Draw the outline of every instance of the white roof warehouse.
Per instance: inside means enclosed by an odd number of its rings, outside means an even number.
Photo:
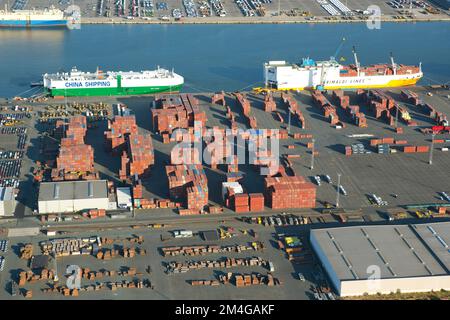
[[[449,249],[450,239],[450,222],[404,225],[368,226],[361,226],[321,229],[311,230],[310,239],[313,249],[320,260],[338,294],[342,296],[356,296],[365,294],[388,293],[399,291],[404,292],[420,292],[444,290],[450,290],[450,253]]]
[[[38,209],[40,214],[54,213],[73,212],[89,209],[103,209],[107,210],[109,205],[107,187],[107,180],[91,180],[89,181],[75,181],[53,182],[44,182],[40,184],[38,203]]]

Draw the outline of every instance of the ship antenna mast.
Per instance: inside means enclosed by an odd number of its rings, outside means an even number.
[[[357,56],[356,50],[354,46],[353,47],[353,52],[355,63],[357,69],[358,75],[359,77],[360,70],[360,66]]]
[[[394,58],[392,53],[391,51],[390,56],[392,67],[394,74],[395,75],[396,75],[397,67],[394,61]]]

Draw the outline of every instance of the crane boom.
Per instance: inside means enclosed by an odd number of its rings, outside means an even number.
[[[346,41],[345,36],[341,41],[335,52],[333,56],[330,57],[330,60],[334,60],[335,61],[337,56],[341,50],[345,41]]]

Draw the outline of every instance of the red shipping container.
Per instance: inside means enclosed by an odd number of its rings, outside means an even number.
[[[234,195],[233,200],[234,206],[239,206],[248,205],[249,201],[249,197],[248,194],[242,193],[244,194],[238,194]]]
[[[416,152],[420,153],[424,153],[429,152],[429,146],[417,146],[416,151]]]
[[[438,209],[438,213],[441,214],[446,214],[447,208],[445,207],[439,207]]]
[[[406,153],[415,153],[416,151],[416,146],[403,146],[403,152]]]
[[[249,206],[247,205],[243,206],[236,206],[234,209],[235,212],[240,213],[249,212]]]
[[[264,195],[261,193],[252,193],[254,194],[249,194],[250,211],[264,211]]]

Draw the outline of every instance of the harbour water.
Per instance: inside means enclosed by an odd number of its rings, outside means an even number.
[[[30,89],[30,83],[41,80],[42,73],[68,70],[75,65],[82,71],[94,71],[98,66],[103,70],[135,71],[155,68],[158,64],[162,67],[171,68],[185,77],[185,91],[245,90],[262,84],[262,63],[269,60],[284,60],[295,62],[308,56],[317,60],[327,59],[334,54],[343,37],[347,39],[337,58],[344,57],[344,63],[353,63],[351,48],[356,45],[359,59],[362,64],[389,62],[389,52],[393,53],[397,62],[405,64],[417,64],[422,61],[425,76],[419,84],[447,83],[450,79],[450,24],[445,22],[410,23],[382,23],[380,30],[370,30],[363,24],[221,25],[83,25],[80,30],[50,29],[19,30],[7,29],[0,30],[0,97],[27,96],[36,92],[39,88]]]

